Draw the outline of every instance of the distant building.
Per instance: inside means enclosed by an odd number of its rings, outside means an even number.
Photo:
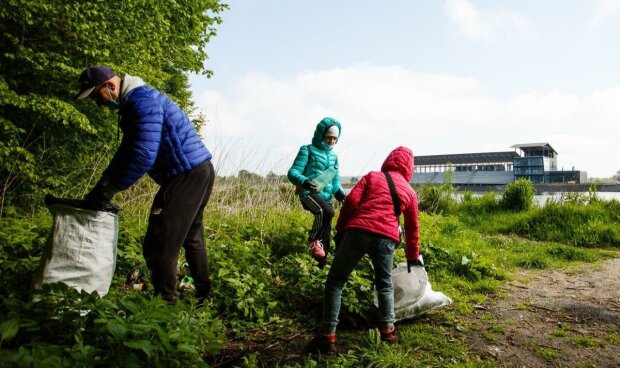
[[[459,185],[504,185],[512,182],[520,178],[526,178],[536,184],[549,183],[584,183],[587,178],[586,172],[577,170],[563,171],[557,171],[557,153],[549,143],[531,143],[527,144],[517,144],[510,147],[516,150],[510,151],[437,155],[415,156],[415,172],[411,183],[443,183],[445,175],[451,175],[453,183]]]

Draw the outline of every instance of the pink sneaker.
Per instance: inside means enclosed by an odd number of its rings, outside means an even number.
[[[322,245],[321,241],[317,239],[309,242],[309,250],[311,254],[314,258],[320,258],[325,257],[325,252]]]

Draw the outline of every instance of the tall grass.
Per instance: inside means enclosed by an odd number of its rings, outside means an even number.
[[[504,209],[516,211],[528,211],[532,206],[535,191],[531,182],[527,179],[521,178],[512,183],[510,183],[506,186],[502,195],[502,199],[501,204]]]
[[[550,202],[542,208],[533,211],[521,222],[513,225],[510,230],[527,237],[538,240],[553,240],[584,247],[601,246],[620,246],[620,225],[618,221],[618,214],[614,210],[618,205],[614,203],[596,202],[586,206],[569,203],[563,204]]]
[[[439,185],[433,184],[424,184],[416,188],[416,191],[418,195],[419,209],[428,213],[435,214],[447,214],[454,213],[457,208],[457,202],[454,196],[456,192],[452,184],[448,182]]]

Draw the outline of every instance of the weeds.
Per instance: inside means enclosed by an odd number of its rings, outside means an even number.
[[[527,179],[521,178],[512,183],[506,185],[502,197],[501,204],[504,209],[515,211],[528,211],[532,206],[534,194],[534,188],[531,182]]]
[[[557,350],[549,348],[538,348],[536,351],[537,354],[546,360],[552,360],[556,359],[559,355],[559,353]]]
[[[569,342],[576,346],[581,347],[587,347],[602,346],[601,342],[595,339],[585,336],[580,336],[569,339]]]
[[[449,182],[440,185],[428,184],[421,185],[417,190],[420,210],[433,214],[449,214],[454,212],[457,208],[457,203],[454,198],[455,190],[453,185]]]
[[[238,182],[219,178],[204,219],[209,261],[212,268],[213,300],[205,307],[196,310],[192,296],[184,295],[174,310],[147,292],[126,291],[124,287],[126,273],[137,268],[148,278],[141,252],[141,244],[148,216],[149,185],[142,189],[140,200],[127,200],[120,214],[119,250],[115,277],[109,294],[104,299],[53,286],[39,303],[31,303],[29,287],[51,225],[49,214],[43,211],[30,216],[15,215],[3,218],[0,224],[0,299],[0,360],[17,364],[37,361],[49,365],[82,365],[86,360],[96,365],[130,365],[138,361],[155,366],[202,366],[205,359],[217,355],[225,337],[243,338],[256,331],[265,331],[266,337],[275,339],[286,329],[312,330],[320,316],[323,286],[333,253],[323,271],[306,252],[305,241],[313,218],[299,206],[291,185],[280,182],[268,183],[249,177]],[[364,258],[344,288],[340,322],[345,339],[358,340],[358,345],[334,357],[302,357],[299,363],[305,366],[486,366],[470,355],[467,346],[453,335],[455,327],[463,325],[461,315],[500,291],[500,285],[514,268],[547,268],[574,262],[591,262],[603,257],[598,251],[573,247],[569,244],[617,244],[620,202],[597,200],[585,205],[561,204],[519,212],[507,211],[493,192],[477,197],[465,194],[461,205],[453,199],[454,189],[446,184],[427,195],[429,213],[420,213],[421,249],[433,287],[452,296],[454,305],[400,328],[403,345],[387,346],[365,331],[375,331],[377,310],[372,303],[374,290],[372,265]],[[249,367],[260,365],[262,356],[255,354],[238,363]],[[395,264],[405,261],[403,248],[395,251]],[[491,335],[503,333],[500,325],[487,332]],[[522,235],[542,242],[497,233]],[[355,330],[364,330],[361,340]],[[589,344],[584,339],[576,344]]]

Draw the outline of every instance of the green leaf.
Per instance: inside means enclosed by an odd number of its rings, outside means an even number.
[[[135,303],[131,301],[127,300],[122,300],[121,303],[123,306],[133,314],[139,314],[141,310],[141,308]]]
[[[182,352],[194,355],[198,355],[198,351],[197,351],[195,346],[184,343],[178,345],[178,350]]]
[[[124,340],[127,335],[127,328],[122,324],[117,322],[111,321],[106,324],[107,329],[113,337],[117,340]]]
[[[16,336],[19,329],[19,321],[16,317],[3,322],[0,326],[0,332],[1,336],[0,343],[11,339]]]
[[[123,342],[123,345],[130,348],[143,351],[149,358],[155,347],[150,341],[143,339],[139,339],[141,340],[131,340]]]

